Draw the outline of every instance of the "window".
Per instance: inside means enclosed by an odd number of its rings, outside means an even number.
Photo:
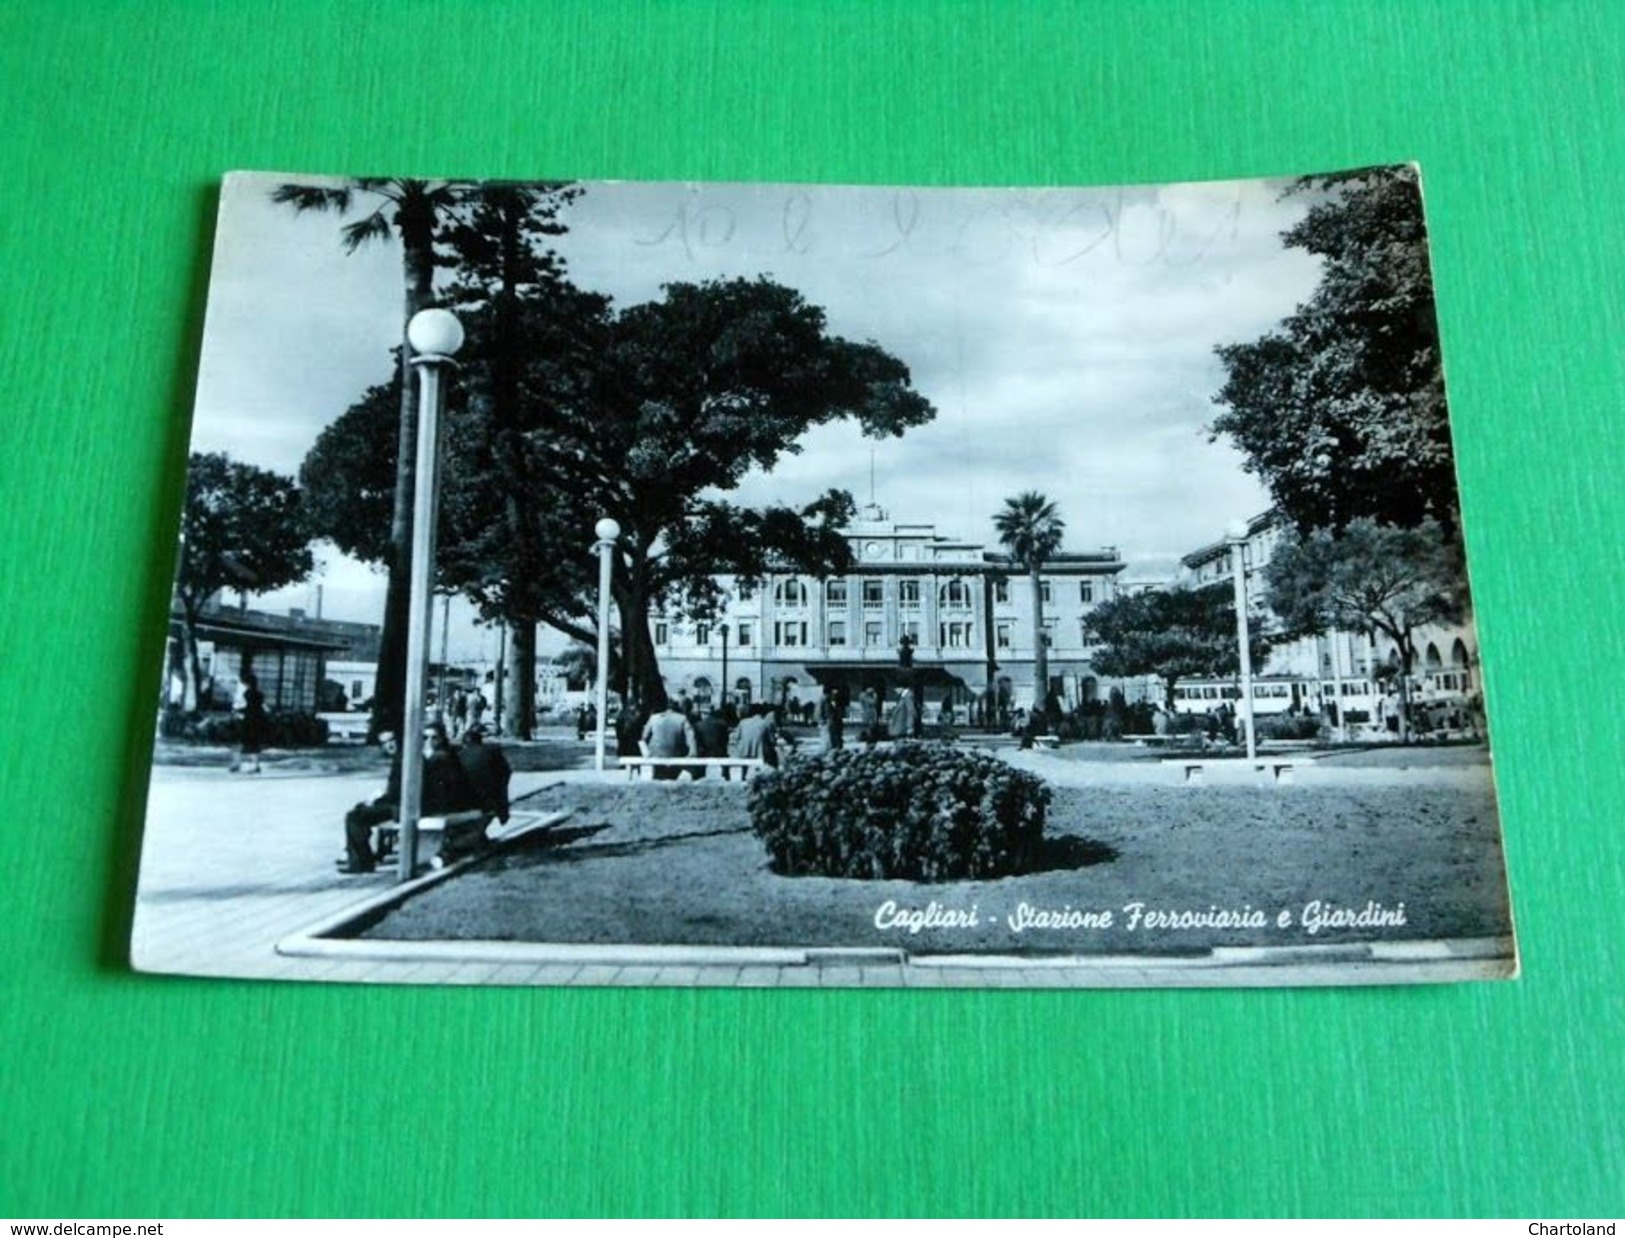
[[[940,642],[943,647],[953,649],[962,649],[970,647],[972,626],[969,622],[953,621],[940,624],[941,638]]]
[[[792,578],[781,582],[775,587],[774,598],[776,605],[787,608],[806,608],[808,596],[805,585],[798,579]]]
[[[918,608],[920,604],[920,582],[916,579],[907,579],[899,582],[899,605],[904,608]]]
[[[842,621],[829,621],[828,626],[828,645],[833,646],[843,646],[847,645],[846,623]]]
[[[737,645],[742,648],[751,646],[753,638],[752,623],[743,621],[737,623]]]
[[[1092,643],[1094,639],[1089,626],[1089,621],[1086,619],[1080,619],[1078,624],[1079,630],[1079,643],[1086,646]]]
[[[1053,647],[1056,621],[1052,619],[1043,620],[1042,640],[1045,648],[1049,648]]]
[[[1052,582],[1043,579],[1040,584],[1040,592],[1043,604],[1047,606],[1053,603],[1053,595]]]
[[[669,640],[669,625],[664,622],[656,622],[654,629],[654,643],[657,645],[666,645]]]
[[[902,622],[900,635],[909,637],[916,645],[920,642],[921,634],[921,625],[916,619]]]
[[[883,624],[878,621],[869,621],[864,624],[864,643],[866,647],[880,647],[883,643]]]
[[[1000,622],[995,625],[995,642],[997,648],[1007,650],[1012,647],[1012,625],[1008,622]]]
[[[994,582],[994,598],[996,603],[1003,604],[1008,604],[1010,600],[1009,582],[1007,578],[999,577]]]
[[[748,601],[754,598],[756,591],[756,585],[752,582],[743,580],[738,582],[737,587],[737,595],[740,601]]]
[[[1089,580],[1079,581],[1079,599],[1082,604],[1093,604],[1095,600],[1095,593],[1094,582]]]
[[[351,684],[350,696],[352,700],[359,700],[363,697],[364,687],[362,680],[353,680]]]
[[[703,645],[709,644],[710,638],[710,625],[702,623],[696,625],[695,632],[695,640],[696,644]]]
[[[776,621],[775,626],[775,645],[787,647],[804,646],[807,642],[807,623],[803,621]]]
[[[826,582],[826,603],[831,607],[845,607],[848,602],[848,582],[844,579],[836,579]]]
[[[971,605],[970,588],[963,579],[954,579],[946,583],[939,592],[939,601],[944,608],[959,609],[967,608]]]
[[[884,604],[884,586],[883,581],[876,579],[864,579],[862,583],[862,604],[865,609],[880,609]]]

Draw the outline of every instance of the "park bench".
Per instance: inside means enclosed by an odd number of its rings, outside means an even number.
[[[428,840],[433,839],[434,849],[438,849],[439,841],[448,826],[471,824],[485,820],[489,814],[477,809],[435,816],[421,817],[418,822],[419,855],[429,854]],[[387,862],[398,846],[399,824],[395,821],[388,821],[376,827],[376,841],[374,850],[380,864]]]
[[[620,757],[621,766],[628,771],[629,780],[637,780],[641,777],[652,779],[654,767],[672,767],[694,771],[697,777],[702,777],[711,769],[719,770],[724,781],[729,781],[736,770],[742,782],[756,770],[766,767],[766,762],[760,758],[722,757]]]
[[[1206,770],[1211,766],[1221,768],[1238,764],[1237,758],[1223,758],[1209,759],[1195,754],[1185,757],[1173,757],[1163,758],[1162,764],[1181,769],[1185,782],[1201,782]],[[1270,772],[1274,782],[1290,783],[1294,780],[1293,775],[1299,761],[1285,756],[1260,756],[1249,763],[1254,772]]]

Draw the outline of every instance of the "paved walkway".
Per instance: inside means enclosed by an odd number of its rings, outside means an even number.
[[[379,789],[382,774],[339,776],[298,773],[229,774],[222,769],[155,767],[132,937],[131,961],[138,970],[189,975],[373,983],[798,987],[1046,987],[1399,983],[1438,979],[1440,969],[1494,972],[1505,942],[1472,942],[1240,952],[1174,962],[1126,956],[1044,966],[1001,966],[993,959],[906,961],[897,956],[851,952],[710,961],[693,951],[628,948],[547,947],[522,943],[378,943],[324,939],[311,931],[359,912],[398,890],[394,868],[361,877],[339,875],[333,862],[342,853],[344,812]],[[1173,780],[1173,773],[1154,764],[1074,763],[1047,753],[1012,753],[1014,761],[1060,783]],[[623,774],[580,770],[515,775],[514,798],[560,780],[622,780]],[[516,812],[516,821],[536,823],[540,814]]]

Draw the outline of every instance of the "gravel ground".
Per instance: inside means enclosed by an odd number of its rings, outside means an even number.
[[[1467,785],[1164,786],[1143,784],[1057,787],[1041,871],[993,881],[930,884],[779,877],[767,869],[764,850],[751,833],[740,787],[716,784],[565,785],[545,792],[526,806],[573,809],[573,816],[550,835],[496,856],[412,899],[360,934],[369,938],[905,949],[920,953],[1095,954],[1198,952],[1216,947],[1439,940],[1511,933],[1493,792],[1487,779]],[[1364,912],[1378,923],[1341,923]]]

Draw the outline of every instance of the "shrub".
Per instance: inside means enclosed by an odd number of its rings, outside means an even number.
[[[220,746],[238,746],[242,741],[243,715],[233,712],[186,712],[167,708],[160,720],[159,732],[162,738]],[[313,714],[284,710],[268,712],[265,730],[265,746],[269,748],[304,748],[325,746],[329,737],[329,724]]]
[[[992,756],[937,743],[909,742],[880,748],[847,748],[788,762],[781,769],[760,774],[750,784],[747,802],[754,832],[766,845],[772,869],[779,874],[932,881],[995,877],[1018,871],[1030,861],[1041,839],[1051,791],[1038,777],[1010,768]]]

